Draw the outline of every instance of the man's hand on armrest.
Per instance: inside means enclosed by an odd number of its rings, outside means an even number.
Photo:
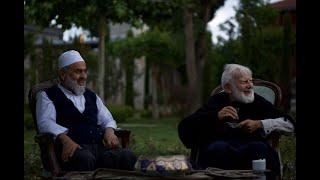
[[[64,133],[57,135],[57,139],[62,143],[63,147],[62,153],[62,157],[61,157],[63,161],[67,162],[69,158],[73,156],[74,153],[77,148],[81,148],[78,144],[73,141],[73,140]]]
[[[104,135],[104,144],[106,148],[112,148],[110,149],[117,148],[119,145],[119,141],[117,137],[114,133],[114,129],[109,127],[107,128],[106,129]]]

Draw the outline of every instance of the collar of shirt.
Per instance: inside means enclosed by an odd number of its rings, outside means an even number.
[[[71,100],[76,108],[77,108],[82,114],[85,109],[85,100],[84,95],[76,95],[74,94],[70,91],[65,88],[60,84],[58,84],[58,88],[60,88],[64,94],[65,94],[67,98]]]

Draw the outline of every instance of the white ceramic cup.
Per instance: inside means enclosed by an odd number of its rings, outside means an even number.
[[[266,170],[266,160],[264,159],[259,159],[257,160],[253,160],[252,163],[252,169],[255,171],[262,171]]]

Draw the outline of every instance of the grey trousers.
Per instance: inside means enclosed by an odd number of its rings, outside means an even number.
[[[115,149],[108,149],[101,144],[79,144],[82,148],[78,148],[73,155],[67,162],[63,162],[61,158],[62,146],[58,147],[57,152],[58,157],[62,170],[67,171],[90,171],[99,168],[119,169],[126,170],[134,170],[134,165],[137,159],[135,155],[128,149],[119,148]]]

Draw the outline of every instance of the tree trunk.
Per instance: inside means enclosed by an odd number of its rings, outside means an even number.
[[[146,60],[145,75],[145,86],[144,101],[144,109],[148,109],[150,102],[150,95],[149,80],[150,77],[149,76],[150,72],[149,74],[150,70],[150,62],[147,58]]]
[[[152,95],[152,113],[153,119],[158,119],[159,117],[159,109],[158,94],[157,89],[158,91],[158,70],[156,66],[157,65],[152,65],[152,81],[151,83],[152,87],[151,91]]]
[[[98,26],[99,32],[99,50],[98,69],[98,77],[97,81],[98,89],[98,94],[104,103],[105,100],[104,87],[105,67],[105,46],[106,28],[107,24],[103,18],[100,18],[99,23],[99,28]]]
[[[188,97],[192,98],[192,102],[190,98],[190,103],[188,111],[188,113],[194,111],[200,104],[199,99],[200,101],[199,95],[197,92],[199,87],[197,85],[198,77],[196,61],[195,56],[195,48],[194,43],[195,45],[193,26],[193,10],[190,8],[186,7],[184,10],[184,17],[185,25],[184,30],[185,28],[186,46],[186,50],[185,48],[186,54],[186,63],[188,82]]]
[[[203,10],[202,23],[200,29],[199,43],[198,44],[196,53],[197,71],[198,75],[197,76],[197,93],[199,96],[199,102],[198,100],[199,105],[202,104],[203,90],[203,69],[204,71],[205,60],[207,55],[206,36],[206,31],[207,24],[210,20],[212,17],[213,12],[212,11],[211,4],[208,2],[210,1],[203,1],[202,7],[203,5]]]
[[[281,70],[280,77],[281,83],[280,85],[282,89],[282,93],[283,97],[282,103],[285,112],[289,112],[290,108],[291,93],[290,84],[291,80],[290,71],[291,67],[290,54],[290,40],[291,42],[290,35],[292,34],[291,30],[290,17],[288,14],[284,14],[284,21],[283,36],[284,34],[283,41],[283,51],[281,63]]]
[[[130,59],[131,60],[127,59],[126,58],[125,67],[126,84],[125,89],[125,104],[130,106],[134,107],[134,89],[133,85],[134,69],[134,60]]]

